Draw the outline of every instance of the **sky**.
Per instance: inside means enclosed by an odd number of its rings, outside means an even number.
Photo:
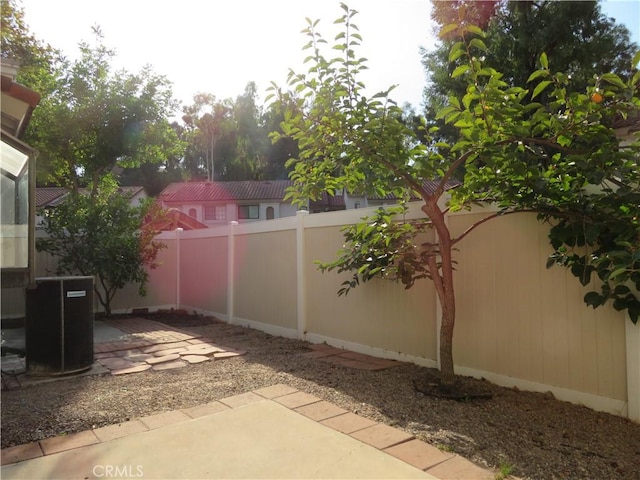
[[[91,39],[91,25],[101,25],[106,45],[117,50],[116,64],[134,73],[149,63],[155,72],[167,76],[174,84],[174,96],[184,102],[190,103],[194,93],[201,92],[213,93],[217,98],[234,98],[243,92],[248,81],[255,81],[262,97],[271,80],[284,87],[289,69],[304,72],[303,60],[308,54],[301,50],[307,39],[301,32],[306,26],[305,18],[320,19],[319,30],[330,43],[338,30],[332,22],[343,14],[338,0],[181,0],[174,2],[143,0],[88,1],[84,0],[23,0],[26,23],[35,35],[72,58],[77,55],[77,42]],[[354,21],[364,39],[363,46],[358,55],[369,59],[369,70],[363,80],[374,93],[397,83],[393,98],[401,104],[406,101],[419,106],[425,75],[420,60],[419,47],[434,43],[429,38],[429,2],[425,0],[350,0],[348,6],[359,11]]]
[[[339,29],[332,22],[343,14],[339,0],[181,0],[172,2],[156,0],[21,0],[27,25],[36,37],[61,50],[70,59],[77,58],[79,41],[92,41],[91,26],[99,25],[104,35],[104,44],[116,51],[115,66],[133,73],[140,71],[144,65],[151,65],[155,73],[165,75],[173,84],[174,97],[184,104],[191,104],[194,93],[202,92],[211,93],[220,99],[234,98],[241,94],[249,81],[255,81],[262,100],[272,80],[284,88],[289,68],[302,73],[306,71],[302,60],[309,54],[301,50],[307,39],[300,31],[306,27],[306,18],[321,20],[317,28],[330,43]],[[367,58],[369,69],[362,78],[371,95],[396,84],[391,96],[400,106],[407,102],[419,107],[427,78],[421,63],[420,46],[428,49],[436,42],[429,16],[430,0],[349,0],[348,5],[359,12],[354,20],[363,38],[362,47],[356,52],[357,56]],[[604,12],[626,26],[632,33],[631,39],[640,45],[640,0],[607,0],[603,5]]]

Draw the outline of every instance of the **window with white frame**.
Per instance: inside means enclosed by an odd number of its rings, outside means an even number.
[[[204,221],[221,220],[226,220],[226,209],[225,205],[204,205]]]
[[[259,219],[259,205],[238,205],[238,219]]]

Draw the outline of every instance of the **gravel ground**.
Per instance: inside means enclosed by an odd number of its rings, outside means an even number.
[[[481,465],[493,467],[510,466],[513,474],[524,479],[640,479],[640,425],[618,417],[556,400],[552,395],[518,391],[467,378],[460,379],[471,387],[491,392],[493,399],[461,402],[426,396],[416,391],[413,385],[434,372],[429,369],[408,364],[375,372],[357,370],[299,356],[309,350],[304,342],[271,336],[261,332],[192,316],[184,318],[148,316],[153,319],[211,338],[220,345],[248,351],[245,356],[193,365],[175,370],[141,373],[116,377],[109,375],[77,377],[2,392],[2,448],[112,424],[160,412],[189,407],[278,383],[287,384],[363,416],[410,432],[418,438],[445,450],[457,453]]]

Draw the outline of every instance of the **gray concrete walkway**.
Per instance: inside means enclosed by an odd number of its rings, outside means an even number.
[[[417,440],[405,432],[361,417],[311,395],[283,385],[269,387],[183,410],[163,413],[124,423],[2,450],[1,479],[87,479],[110,478],[169,479],[320,479],[418,479],[493,479],[493,474],[456,455],[444,452]]]

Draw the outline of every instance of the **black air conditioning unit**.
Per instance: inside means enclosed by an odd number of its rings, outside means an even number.
[[[27,288],[26,301],[26,366],[28,375],[37,376],[49,376],[62,375],[80,372],[91,368],[94,361],[93,328],[94,317],[93,308],[93,277],[52,277],[36,278],[36,288]]]

